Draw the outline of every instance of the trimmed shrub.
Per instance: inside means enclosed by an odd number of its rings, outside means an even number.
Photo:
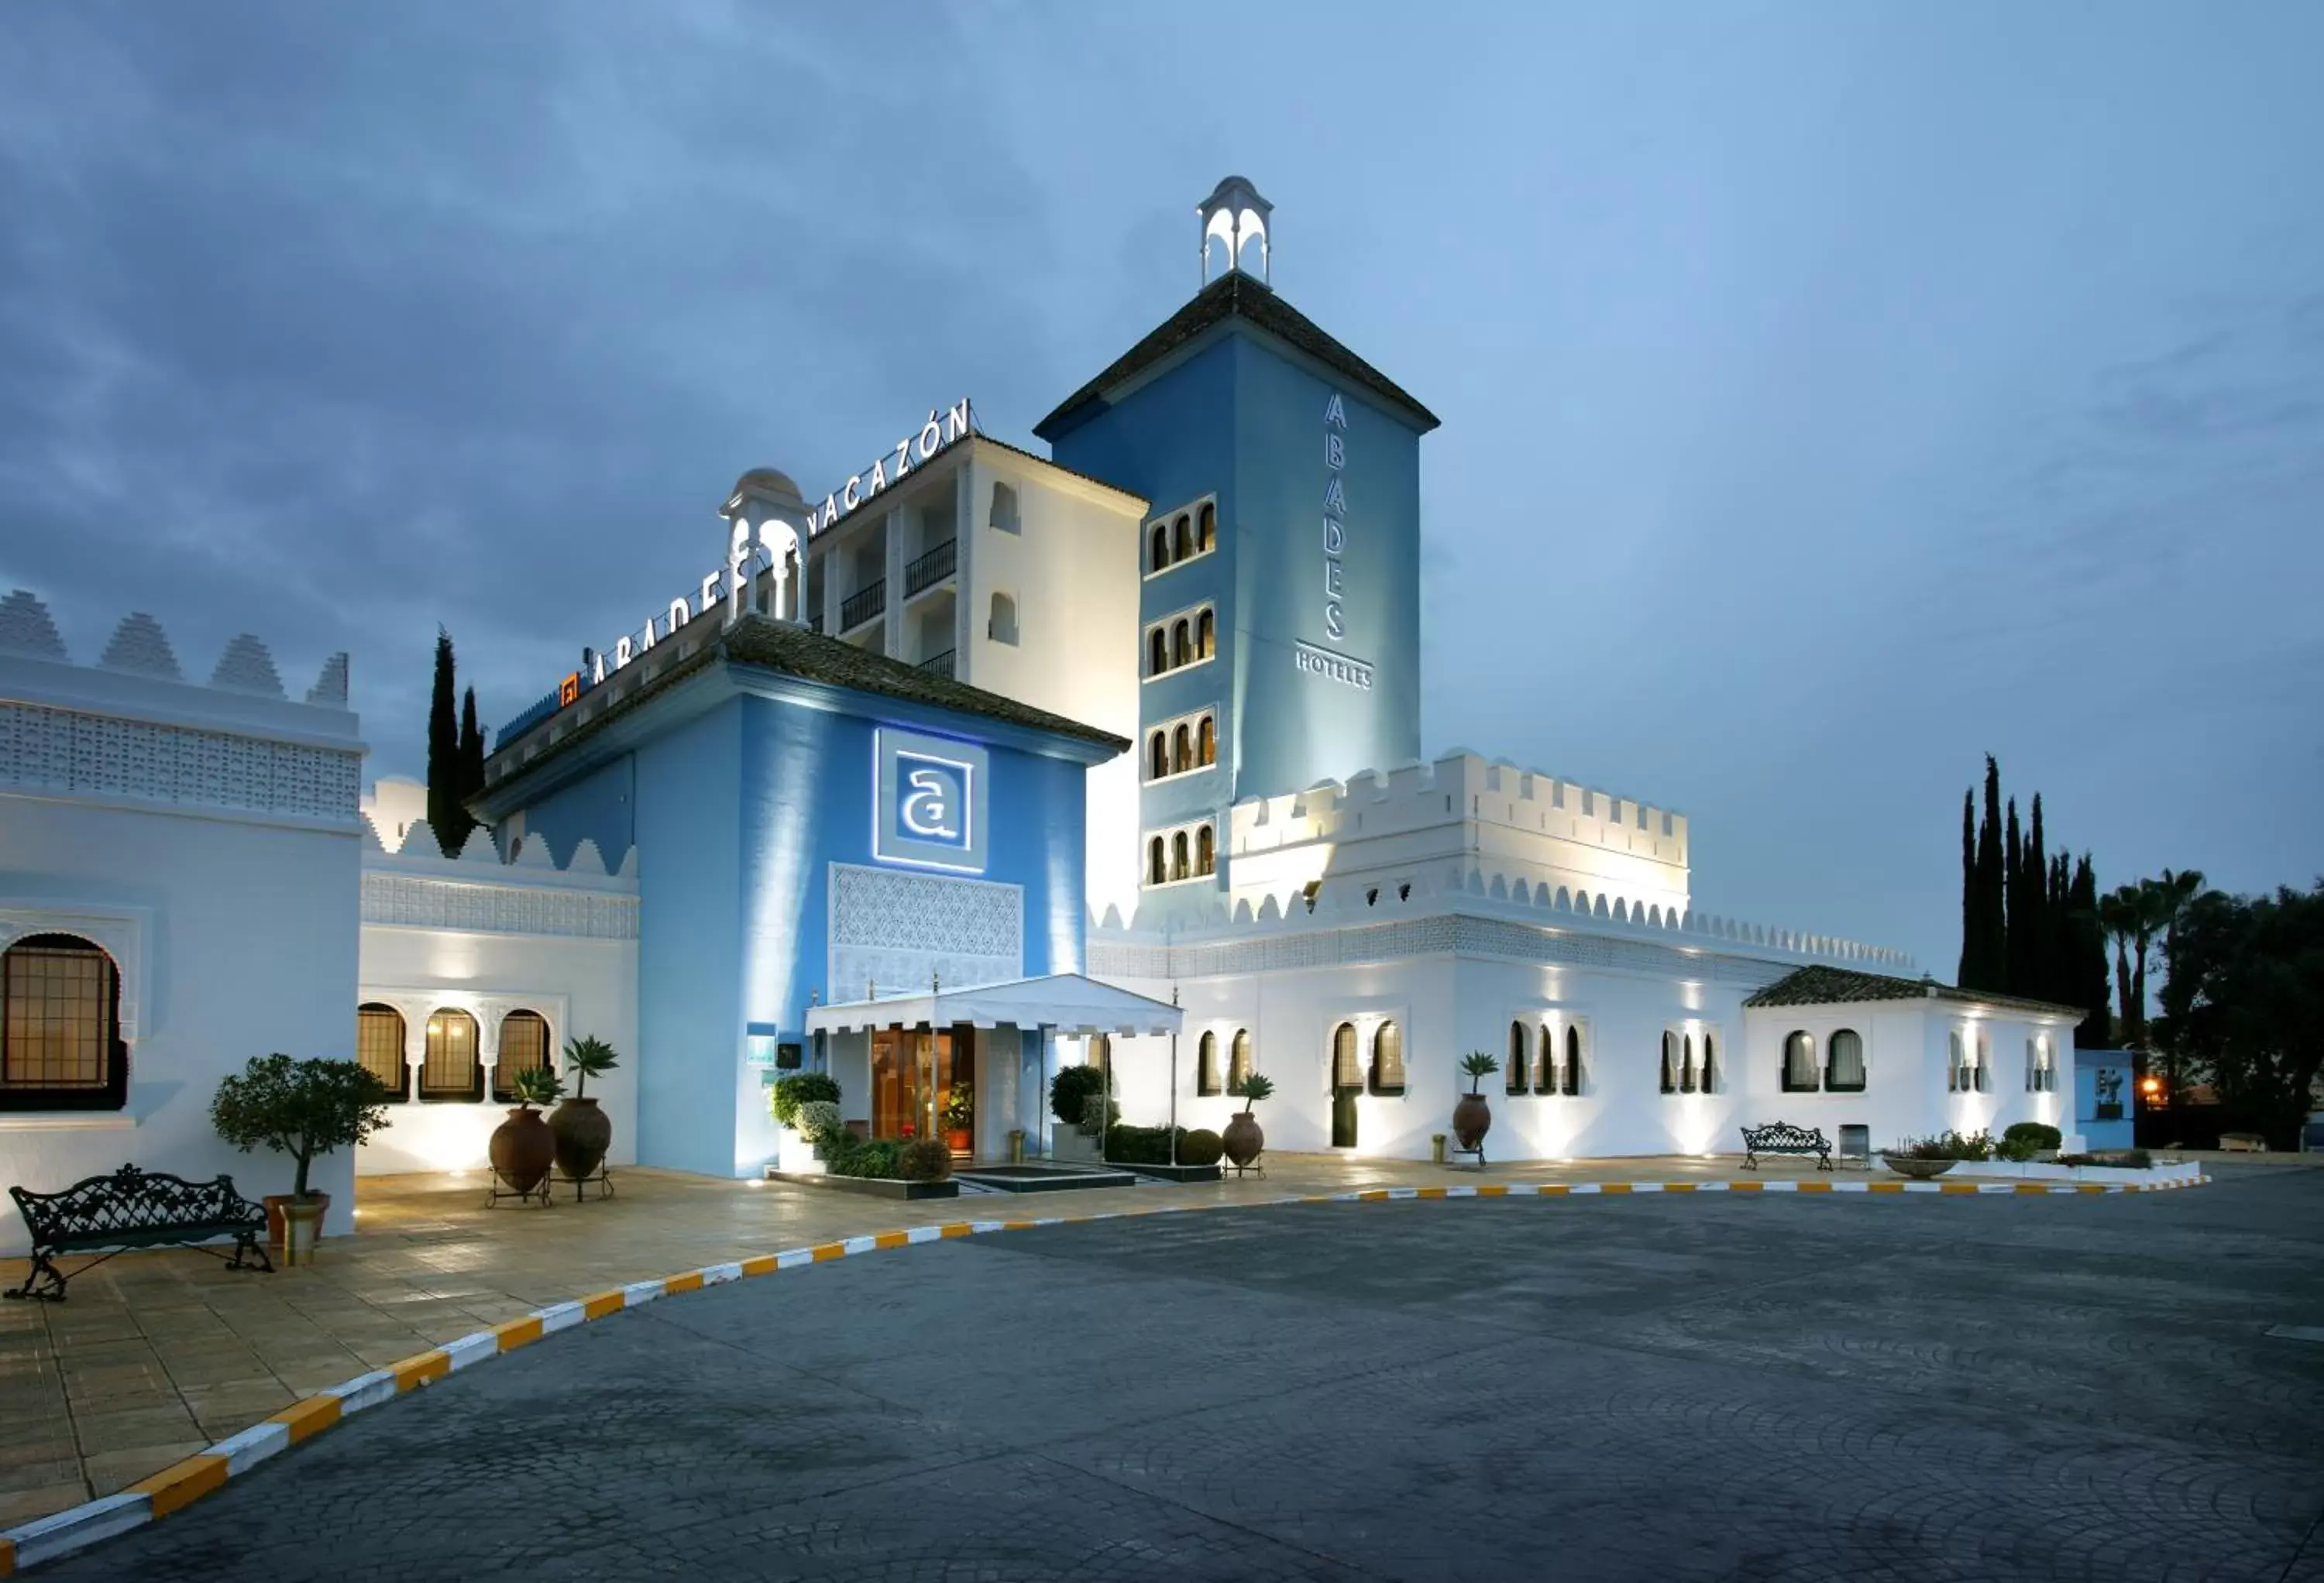
[[[826,1147],[835,1137],[847,1138],[841,1106],[834,1100],[810,1100],[798,1106],[794,1125],[798,1133],[811,1144]]]
[[[1208,1129],[1196,1129],[1185,1133],[1179,1143],[1179,1161],[1182,1164],[1201,1166],[1218,1164],[1223,1154],[1223,1144],[1220,1134]]]
[[[1118,1125],[1110,1128],[1106,1136],[1104,1156],[1111,1163],[1135,1164],[1166,1164],[1169,1163],[1172,1129],[1166,1127],[1152,1127]],[[1185,1129],[1179,1129],[1179,1136],[1183,1140]]]
[[[2100,1155],[2084,1154],[2060,1155],[2057,1164],[2069,1165],[2135,1169],[2146,1169],[2152,1166],[2152,1156],[2145,1149],[2135,1148]]]
[[[787,1127],[799,1127],[800,1106],[816,1102],[836,1103],[843,1096],[835,1080],[825,1072],[801,1072],[788,1074],[779,1079],[770,1089],[770,1109],[773,1119]]]
[[[1120,1104],[1109,1102],[1102,1095],[1093,1093],[1085,1099],[1079,1130],[1093,1135],[1120,1122]]]
[[[1068,1126],[1079,1127],[1084,1124],[1087,1100],[1102,1093],[1105,1087],[1103,1074],[1094,1066],[1081,1064],[1062,1067],[1053,1078],[1050,1093],[1051,1111],[1056,1120]]]
[[[2021,1137],[2014,1138],[2006,1137],[1994,1146],[1995,1156],[1999,1160],[2015,1163],[2031,1162],[2040,1151],[2031,1139]]]
[[[2062,1145],[2061,1131],[2055,1127],[2037,1122],[2022,1121],[2009,1125],[2003,1133],[2003,1143],[2007,1144],[2027,1143],[2033,1150],[2057,1149]]]
[[[897,1175],[908,1182],[941,1182],[950,1177],[953,1167],[952,1155],[948,1146],[937,1139],[919,1139],[905,1145],[901,1150],[896,1170]]]
[[[898,1179],[904,1144],[896,1140],[853,1141],[851,1146],[835,1151],[826,1145],[825,1162],[827,1173],[853,1178]]]

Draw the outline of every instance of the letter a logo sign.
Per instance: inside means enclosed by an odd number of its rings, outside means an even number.
[[[983,871],[986,815],[983,782],[990,759],[982,746],[883,727],[878,734],[877,766],[880,794],[874,818],[874,854],[879,860],[967,872]]]

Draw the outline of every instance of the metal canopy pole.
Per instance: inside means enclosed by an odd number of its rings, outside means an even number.
[[[1174,1170],[1178,1167],[1178,1131],[1176,1120],[1176,1103],[1177,1096],[1178,1050],[1179,1035],[1178,1029],[1174,1026],[1170,1037],[1170,1097],[1168,1113],[1169,1138],[1169,1163]],[[1172,999],[1173,1008],[1179,1006],[1179,991],[1174,982]]]

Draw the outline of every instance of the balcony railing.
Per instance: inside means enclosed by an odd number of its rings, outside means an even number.
[[[886,606],[886,585],[884,578],[872,583],[843,602],[841,607],[841,630],[849,630],[881,614]]]
[[[811,612],[807,623],[810,630],[820,635],[824,631],[825,618],[819,606]]]
[[[908,564],[905,572],[907,597],[911,597],[953,575],[955,569],[957,539],[953,539],[935,547]]]
[[[919,671],[950,679],[955,676],[956,649],[947,649],[920,661],[915,667]]]

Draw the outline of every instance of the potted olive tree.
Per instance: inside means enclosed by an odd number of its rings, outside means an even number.
[[[1462,1059],[1461,1072],[1471,1080],[1471,1090],[1460,1097],[1452,1116],[1452,1128],[1460,1151],[1480,1154],[1482,1144],[1491,1124],[1490,1106],[1480,1091],[1481,1080],[1500,1071],[1499,1059],[1486,1051],[1474,1051]]]
[[[506,1118],[491,1135],[488,1157],[494,1173],[509,1190],[522,1198],[540,1190],[558,1155],[558,1139],[536,1107],[554,1103],[562,1092],[562,1082],[554,1071],[545,1067],[532,1067],[517,1073],[511,1086],[519,1104],[506,1112]]]
[[[554,1140],[554,1163],[558,1172],[568,1180],[582,1181],[596,1175],[612,1140],[612,1124],[596,1100],[586,1095],[587,1079],[603,1075],[619,1065],[617,1054],[610,1045],[594,1035],[569,1039],[563,1052],[567,1069],[575,1078],[575,1091],[548,1118],[547,1126]]]
[[[1251,1109],[1255,1103],[1271,1097],[1274,1091],[1272,1080],[1254,1071],[1229,1087],[1231,1096],[1245,1100],[1244,1109],[1231,1115],[1220,1138],[1227,1159],[1240,1173],[1258,1160],[1265,1146],[1265,1136]]]
[[[316,1059],[297,1061],[283,1053],[251,1058],[244,1072],[222,1078],[210,1109],[213,1125],[222,1140],[245,1153],[263,1146],[290,1156],[295,1169],[291,1193],[264,1195],[270,1240],[282,1250],[286,1263],[295,1264],[310,1258],[330,1198],[309,1188],[312,1160],[339,1148],[357,1146],[388,1123],[385,1101],[389,1091],[358,1062]]]

